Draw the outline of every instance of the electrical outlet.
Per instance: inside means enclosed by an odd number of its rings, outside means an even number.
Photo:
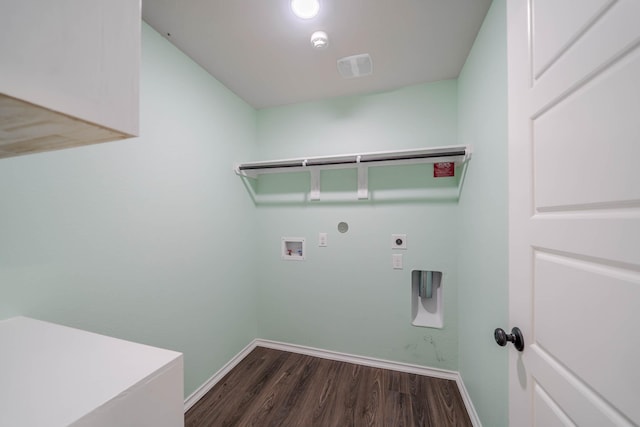
[[[407,235],[405,234],[392,234],[391,237],[391,248],[394,249],[407,249]]]
[[[323,233],[321,232],[318,237],[318,246],[321,247],[326,247],[328,238],[327,233]]]

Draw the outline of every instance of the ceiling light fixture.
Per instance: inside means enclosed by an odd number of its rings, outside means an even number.
[[[315,17],[319,11],[320,6],[319,4],[319,0],[291,0],[291,8],[295,15],[303,19],[309,19]]]
[[[327,34],[323,31],[315,31],[311,36],[311,45],[316,49],[325,49],[328,45],[328,38]]]

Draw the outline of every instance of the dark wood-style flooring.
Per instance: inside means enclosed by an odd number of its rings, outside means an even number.
[[[185,414],[185,427],[247,426],[272,427],[281,426],[310,427],[383,426],[387,427],[417,426],[472,426],[455,382],[446,380],[334,361],[261,347],[257,347],[218,383]]]

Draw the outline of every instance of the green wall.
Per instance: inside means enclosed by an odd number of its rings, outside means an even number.
[[[474,405],[484,425],[495,427],[508,426],[507,350],[496,345],[493,339],[493,330],[498,327],[508,328],[507,249],[507,69],[506,46],[506,0],[495,0],[491,7],[458,81],[459,127],[460,143],[474,144],[474,154],[470,163],[458,210],[460,227],[458,253],[459,271],[459,368]]]
[[[232,163],[255,152],[256,112],[147,26],[143,25],[141,85],[141,136],[135,139],[0,160],[0,319],[20,314],[184,352],[185,359],[185,394],[191,393],[256,336],[255,268],[248,268],[255,228],[255,210],[242,185],[231,172]]]
[[[348,170],[323,173],[321,181],[321,197],[331,201],[310,202],[302,200],[309,189],[309,173],[296,173],[262,176],[257,185],[257,266],[259,273],[259,337],[354,354],[457,370],[458,354],[456,253],[457,249],[456,202],[436,197],[420,198],[411,196],[456,185],[451,179],[433,180],[431,165],[412,166],[371,168],[369,177],[372,200],[356,201],[356,171]],[[457,90],[455,81],[445,81],[365,96],[355,96],[258,111],[258,152],[260,158],[267,159],[427,147],[455,144],[457,140]],[[413,268],[444,271],[445,322],[443,330],[411,326],[410,276]],[[280,237],[305,237],[307,241],[307,260],[298,262],[280,260]],[[407,233],[408,251],[391,251],[391,233]],[[392,270],[391,257],[392,252],[404,253],[404,270]],[[318,232],[328,232],[328,247],[320,248],[317,244]],[[346,221],[351,229],[345,234],[337,232],[337,223]]]

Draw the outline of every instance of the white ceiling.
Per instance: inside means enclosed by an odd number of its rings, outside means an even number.
[[[492,0],[321,0],[321,13],[308,21],[293,16],[287,0],[142,0],[142,16],[145,21],[244,100],[256,108],[263,108],[339,96],[386,91],[413,84],[457,78]],[[337,71],[336,62],[339,58],[369,52],[373,63],[373,75],[354,79],[343,79]],[[314,50],[310,44],[310,36],[316,29],[328,32],[329,46],[324,50]]]

